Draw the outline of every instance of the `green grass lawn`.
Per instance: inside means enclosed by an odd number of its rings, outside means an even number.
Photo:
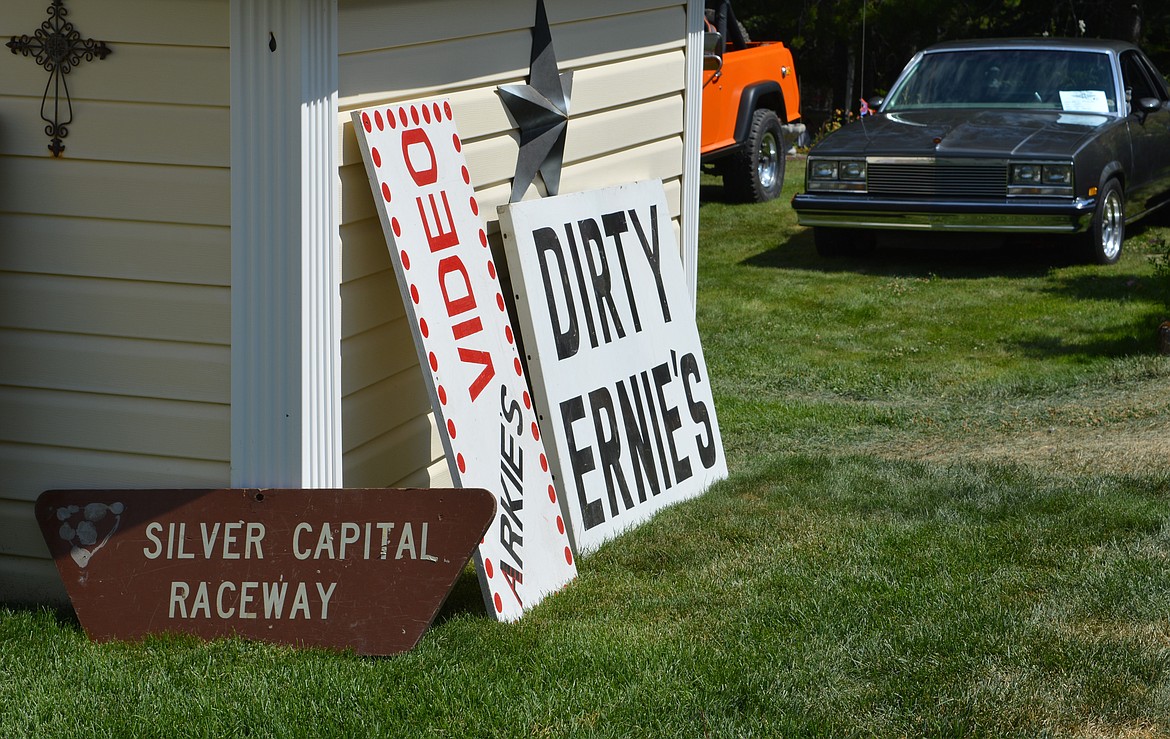
[[[672,508],[580,562],[580,579],[511,626],[485,616],[474,575],[463,576],[438,621],[414,651],[387,660],[308,652],[244,642],[159,638],[140,644],[91,645],[70,618],[47,610],[0,609],[0,737],[181,736],[1046,737],[1170,737],[1170,358],[1155,355],[1156,325],[1170,317],[1170,287],[1154,273],[1149,246],[1170,235],[1160,224],[1134,232],[1119,266],[1078,266],[1053,244],[1010,244],[995,250],[922,248],[940,240],[884,242],[873,258],[824,261],[815,256],[810,234],[795,225],[787,194],[775,203],[748,207],[709,201],[702,208],[699,321],[732,476],[703,497]],[[800,167],[792,162],[787,186],[795,187]]]

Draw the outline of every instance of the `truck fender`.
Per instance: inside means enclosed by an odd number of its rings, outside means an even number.
[[[737,144],[741,144],[748,139],[754,111],[761,107],[775,110],[781,121],[785,120],[784,98],[779,83],[775,81],[769,80],[755,83],[744,88],[740,98],[734,135]]]

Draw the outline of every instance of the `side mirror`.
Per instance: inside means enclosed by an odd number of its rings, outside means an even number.
[[[1145,113],[1151,113],[1156,112],[1163,107],[1163,103],[1156,98],[1148,97],[1143,97],[1138,100],[1138,109]]]
[[[704,34],[703,67],[705,71],[717,71],[721,69],[723,62],[721,53],[723,42],[722,35],[715,31],[711,31]]]
[[[877,96],[872,98],[868,102],[869,107],[871,111],[876,112],[884,103],[884,96]]]

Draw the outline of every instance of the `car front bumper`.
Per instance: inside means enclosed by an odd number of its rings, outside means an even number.
[[[1040,201],[1019,199],[987,201],[897,199],[832,193],[800,193],[793,198],[792,205],[797,214],[799,224],[805,226],[903,230],[931,230],[965,232],[1026,233],[1076,233],[1085,231],[1090,227],[1096,204],[1096,198],[1084,198]]]

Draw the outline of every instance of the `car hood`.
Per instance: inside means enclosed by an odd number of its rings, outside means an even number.
[[[1002,110],[964,111],[914,111],[867,116],[834,132],[812,150],[811,155],[880,156],[965,156],[988,157],[1071,156],[1098,132],[1099,128],[1115,119],[1111,116],[1088,113],[1065,113],[1057,111],[1006,111]]]

